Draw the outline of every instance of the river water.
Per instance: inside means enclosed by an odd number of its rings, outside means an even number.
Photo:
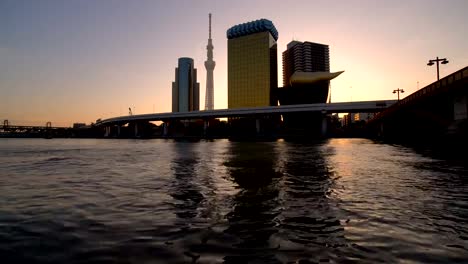
[[[151,140],[59,139],[0,139],[0,263],[315,263],[320,262],[337,263],[348,262],[371,263],[439,263],[468,262],[468,168],[463,157],[445,156],[433,151],[380,143],[365,139],[336,139],[304,144],[285,142],[232,142],[225,140],[186,142],[159,139]]]

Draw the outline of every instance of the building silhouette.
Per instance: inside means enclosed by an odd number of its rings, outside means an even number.
[[[199,111],[199,84],[197,81],[197,70],[194,66],[194,60],[191,58],[184,57],[178,59],[178,66],[175,70],[175,80],[172,84],[172,112],[178,112]]]
[[[213,72],[216,64],[213,60],[213,50],[214,48],[212,43],[211,34],[211,12],[209,15],[209,35],[207,49],[207,59],[204,64],[207,71],[206,85],[205,104],[205,110],[213,110],[214,108],[214,83]]]
[[[329,96],[329,92],[330,80],[341,74],[343,72],[330,73],[330,66],[329,49],[328,45],[309,42],[292,41],[287,45],[287,49],[282,53],[283,69],[283,86],[277,89],[278,98],[280,105],[310,104],[319,103],[326,103]],[[322,135],[326,130],[327,116],[320,113],[292,113],[283,115],[283,121],[289,132],[293,137],[295,133],[301,134],[316,135]]]
[[[283,87],[278,90],[278,96],[281,105],[302,104],[321,103],[325,103],[328,99],[330,80],[343,72],[330,73],[330,68],[329,49],[328,45],[321,44],[310,42],[291,41],[287,46],[287,50],[283,52],[282,56],[283,64]]]
[[[256,21],[240,24],[232,27],[227,31],[228,45],[228,108],[255,107],[277,105],[277,100],[275,92],[277,88],[277,45],[278,33],[272,22],[266,19],[261,19]]]
[[[287,50],[283,52],[282,56],[283,62],[283,86],[286,87],[290,85],[290,79],[294,72],[330,72],[329,51],[328,45],[318,44],[319,43],[292,41],[287,46]]]

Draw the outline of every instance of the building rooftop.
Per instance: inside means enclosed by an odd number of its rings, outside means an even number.
[[[287,49],[289,49],[293,47],[298,44],[304,44],[306,43],[316,45],[324,46],[328,46],[328,45],[320,43],[313,42],[307,41],[301,42],[303,41],[292,40],[294,41],[289,42],[287,45]]]
[[[256,33],[268,31],[274,38],[276,41],[278,38],[278,32],[277,30],[271,21],[267,19],[261,19],[257,20],[245,23],[239,24],[228,29],[227,32],[227,39],[231,39],[248,35]]]

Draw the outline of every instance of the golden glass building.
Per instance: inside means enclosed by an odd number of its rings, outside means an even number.
[[[277,45],[278,33],[272,22],[266,19],[258,20],[234,26],[227,31],[228,45],[228,108],[256,107],[265,106],[277,105],[277,99],[275,93],[277,86]]]

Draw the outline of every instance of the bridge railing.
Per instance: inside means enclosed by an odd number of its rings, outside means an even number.
[[[464,78],[468,78],[468,67],[466,67],[453,73],[427,86],[406,97],[399,102],[400,105],[404,105],[416,99],[433,93],[440,89],[441,89],[451,84]]]
[[[371,123],[395,111],[402,106],[407,105],[415,101],[430,95],[456,82],[468,77],[468,67],[465,67],[435,82],[424,87],[399,101],[393,105],[382,112],[376,115],[373,119],[368,122]]]

